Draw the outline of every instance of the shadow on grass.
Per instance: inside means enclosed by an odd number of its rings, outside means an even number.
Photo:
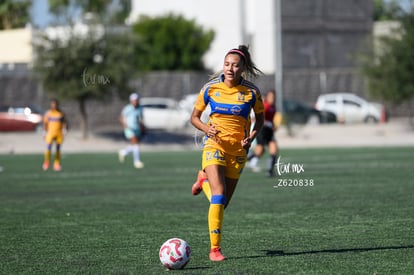
[[[229,257],[229,259],[255,258],[270,257],[292,256],[303,255],[309,255],[327,253],[338,253],[361,252],[365,252],[374,251],[389,250],[412,249],[414,248],[414,245],[408,245],[406,246],[386,246],[382,247],[362,248],[353,248],[335,249],[313,250],[309,251],[289,252],[285,252],[282,250],[261,250],[261,252],[264,252],[264,255],[245,256],[239,257]]]

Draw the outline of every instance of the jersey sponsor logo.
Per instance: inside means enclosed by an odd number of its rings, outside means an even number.
[[[239,115],[240,114],[242,110],[240,106],[236,105],[231,108],[231,113],[235,115]]]
[[[51,122],[60,122],[62,119],[62,117],[48,117],[48,120]]]
[[[215,106],[214,110],[217,111],[222,111],[227,112],[228,110],[228,108],[223,107],[219,106]]]

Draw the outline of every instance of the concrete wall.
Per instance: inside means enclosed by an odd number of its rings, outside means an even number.
[[[358,0],[349,1],[333,0],[315,0],[311,1],[301,0],[292,0],[288,1],[282,1],[282,11],[283,17],[282,21],[283,33],[283,62],[285,68],[344,68],[355,67],[356,63],[355,56],[357,52],[361,50],[364,43],[371,33],[372,27],[372,1]]]

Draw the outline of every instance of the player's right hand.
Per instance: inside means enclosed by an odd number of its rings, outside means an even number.
[[[220,131],[218,130],[216,125],[212,124],[214,125],[210,125],[208,129],[206,135],[207,133],[207,136],[211,138],[216,136]]]

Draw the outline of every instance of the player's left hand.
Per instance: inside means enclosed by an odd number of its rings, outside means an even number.
[[[247,138],[244,138],[241,142],[242,147],[245,149],[249,149],[251,145],[251,141],[252,141],[250,137],[245,137]]]

